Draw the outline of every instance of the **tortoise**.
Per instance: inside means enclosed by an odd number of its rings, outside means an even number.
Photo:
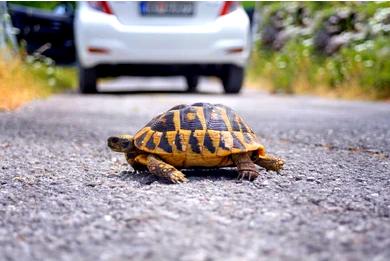
[[[225,105],[205,103],[195,103],[191,105],[182,104],[175,106],[167,111],[155,117],[133,136],[128,134],[109,137],[107,142],[110,149],[116,152],[125,153],[127,162],[136,170],[148,169],[153,174],[170,179],[174,184],[189,181],[179,169],[197,167],[210,168],[236,166],[238,170],[240,179],[246,178],[253,181],[259,174],[256,165],[278,172],[283,168],[284,160],[266,154],[264,146],[260,144],[254,132],[242,118],[233,110]]]

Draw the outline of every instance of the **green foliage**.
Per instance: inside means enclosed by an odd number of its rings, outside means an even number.
[[[241,4],[242,5],[244,9],[253,8],[255,7],[256,2],[254,1],[242,1]]]
[[[8,3],[13,4],[22,5],[24,6],[37,8],[47,10],[52,10],[60,3],[70,3],[74,6],[75,6],[75,2],[73,1],[8,1]]]
[[[328,56],[315,52],[313,45],[313,32],[309,35],[297,35],[288,41],[281,50],[275,51],[265,48],[260,44],[255,48],[249,70],[249,77],[252,82],[267,82],[273,91],[287,93],[307,93],[330,94],[349,98],[390,99],[390,39],[388,26],[379,26],[376,20],[378,16],[378,11],[390,7],[388,2],[355,3],[347,2],[305,2],[303,3],[290,3],[286,5],[298,4],[307,7],[318,20],[314,30],[318,30],[324,20],[337,10],[348,8],[358,12],[364,19],[365,24],[371,25],[370,31],[364,39],[354,40],[345,45],[337,52]],[[276,2],[278,3],[261,3],[266,12],[265,21],[267,21],[267,15],[283,7],[286,3]]]
[[[25,65],[28,70],[33,72],[34,75],[38,81],[42,82],[43,85],[47,87],[47,91],[50,93],[57,93],[63,91],[67,89],[71,89],[76,87],[76,81],[77,77],[75,69],[72,67],[62,67],[56,66],[53,60],[47,57],[37,55],[33,56],[27,56],[25,60]]]

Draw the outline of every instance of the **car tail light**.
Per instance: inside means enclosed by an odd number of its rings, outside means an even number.
[[[88,1],[89,6],[96,10],[103,12],[107,14],[113,14],[112,10],[108,2],[106,1]]]
[[[222,16],[227,14],[237,9],[239,5],[236,1],[224,1],[219,15]]]
[[[108,54],[109,52],[109,50],[105,48],[93,47],[88,47],[88,51],[91,53],[100,54]]]
[[[226,50],[226,52],[232,54],[236,53],[240,53],[244,51],[244,48],[242,47],[234,47],[236,48],[231,48]]]

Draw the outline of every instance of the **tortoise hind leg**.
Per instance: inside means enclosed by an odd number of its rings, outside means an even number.
[[[239,177],[240,179],[247,178],[247,179],[252,180],[256,179],[259,174],[258,170],[257,170],[256,166],[250,158],[249,154],[247,153],[242,153],[240,154],[233,154],[232,156],[232,160],[237,167],[239,173]]]
[[[281,158],[274,157],[269,155],[265,155],[267,156],[259,156],[259,158],[254,161],[254,163],[264,168],[268,171],[270,170],[275,171],[279,173],[283,168],[284,162]]]
[[[147,155],[141,155],[137,156],[135,160],[140,163],[146,166],[151,173],[158,176],[163,177],[170,179],[173,183],[178,183],[187,182],[188,180],[183,173],[171,165],[163,161],[156,156],[151,154]]]

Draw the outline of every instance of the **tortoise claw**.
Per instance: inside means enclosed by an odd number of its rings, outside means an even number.
[[[259,175],[260,174],[256,171],[248,170],[244,170],[246,171],[240,171],[238,177],[239,180],[248,179],[250,181],[252,181],[256,179]]]
[[[170,180],[174,183],[178,184],[179,183],[185,183],[189,181],[182,172],[178,171],[174,171],[169,174],[169,176]]]

